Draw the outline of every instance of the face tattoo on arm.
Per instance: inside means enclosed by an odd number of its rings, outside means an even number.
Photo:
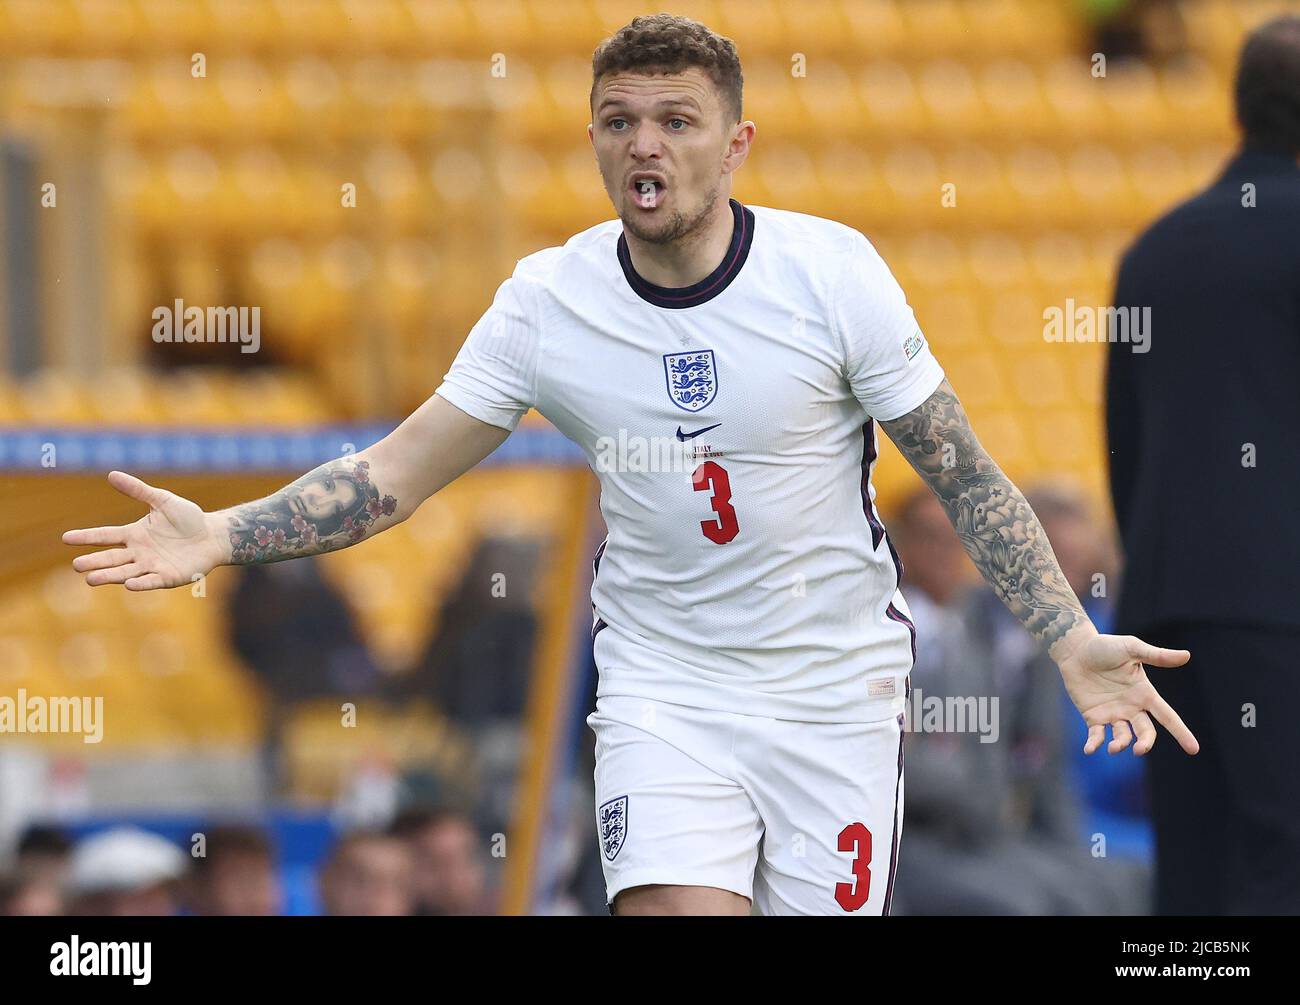
[[[267,563],[335,550],[357,542],[369,534],[376,519],[394,514],[398,500],[371,484],[369,462],[345,458],[325,463],[267,498],[231,509],[228,515],[233,564]]]

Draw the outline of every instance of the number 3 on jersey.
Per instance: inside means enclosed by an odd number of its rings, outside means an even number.
[[[716,520],[701,520],[700,525],[705,537],[717,544],[725,544],[737,536],[739,529],[736,513],[730,501],[731,491],[728,474],[722,466],[710,460],[699,465],[692,474],[694,491],[713,491],[710,500],[712,508],[717,515]]]

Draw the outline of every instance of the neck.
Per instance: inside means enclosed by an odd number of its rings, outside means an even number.
[[[633,266],[642,279],[656,286],[674,289],[688,287],[702,280],[721,264],[732,238],[734,221],[729,196],[723,195],[717,200],[705,219],[692,231],[669,243],[652,243],[641,240],[625,228],[624,236]]]

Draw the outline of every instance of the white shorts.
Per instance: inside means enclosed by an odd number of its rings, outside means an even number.
[[[810,723],[699,709],[628,696],[605,696],[587,721],[596,734],[595,776],[597,829],[609,903],[623,890],[647,884],[709,886],[749,897],[762,915],[888,915],[901,833],[903,801],[903,716],[872,723]]]

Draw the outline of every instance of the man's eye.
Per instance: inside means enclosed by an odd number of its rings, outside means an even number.
[[[324,483],[324,487],[328,493],[334,491],[334,482],[332,478],[327,478]]]
[[[625,120],[621,118],[614,118],[609,120],[608,121],[607,126],[611,129],[616,129],[620,123],[625,123]]]
[[[670,126],[676,123],[680,123],[683,128],[687,125],[686,121],[680,118],[674,118],[670,120]],[[674,131],[680,131],[679,129]]]

